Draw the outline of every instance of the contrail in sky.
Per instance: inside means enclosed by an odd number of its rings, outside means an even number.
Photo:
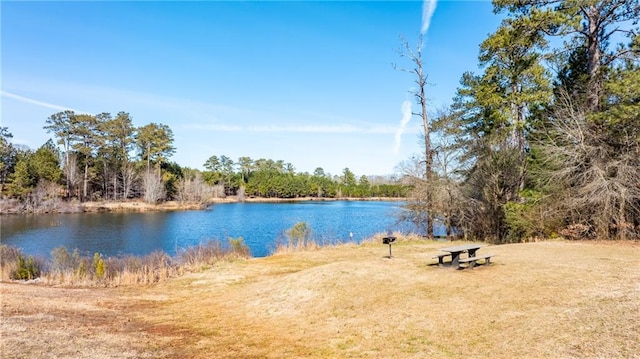
[[[429,28],[431,19],[436,8],[437,4],[437,0],[426,0],[423,2],[422,25],[421,30],[421,34],[424,35],[426,34]]]
[[[62,106],[41,101],[25,97],[8,92],[4,91],[1,91],[1,96],[17,100],[23,102],[36,105],[42,107],[48,108],[61,111],[70,110],[77,112],[79,112],[68,107]]]
[[[412,116],[411,105],[411,101],[405,100],[402,104],[401,108],[402,116],[401,122],[399,127],[395,134],[395,139],[394,154],[398,154],[400,148],[401,142],[401,137]],[[431,19],[435,11],[437,4],[437,0],[424,0],[422,10],[422,18],[421,35],[425,36],[429,28]]]
[[[405,129],[411,118],[412,114],[412,108],[411,110],[412,105],[410,101],[406,100],[402,104],[401,109],[402,117],[401,121],[400,126],[395,134],[395,139],[394,154],[398,154],[400,148],[401,142],[401,137]]]

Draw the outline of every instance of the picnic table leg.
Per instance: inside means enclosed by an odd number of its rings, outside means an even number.
[[[459,266],[459,260],[460,252],[452,252],[452,266],[457,267]]]
[[[475,257],[475,256],[477,249],[470,249],[468,253],[469,255],[469,257]]]

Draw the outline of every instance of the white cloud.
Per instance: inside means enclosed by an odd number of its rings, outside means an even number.
[[[276,133],[295,133],[328,134],[349,134],[353,133],[378,134],[388,134],[393,133],[397,130],[389,126],[379,126],[375,125],[370,127],[349,125],[348,124],[340,125],[279,125],[257,126],[248,125],[244,126],[217,124],[194,124],[190,125],[185,125],[184,128],[209,131],[230,132]]]

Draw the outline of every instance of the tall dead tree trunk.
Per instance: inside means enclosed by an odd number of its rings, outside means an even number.
[[[412,92],[417,102],[420,106],[419,112],[413,112],[412,114],[421,118],[424,134],[424,145],[425,167],[424,177],[425,188],[424,192],[427,218],[426,234],[430,239],[434,233],[434,223],[435,215],[434,210],[433,175],[433,156],[430,136],[431,128],[427,110],[427,101],[425,89],[427,82],[427,76],[424,71],[422,55],[423,41],[422,35],[420,36],[415,50],[411,48],[408,42],[402,38],[402,47],[400,51],[400,56],[408,58],[414,67],[410,70],[396,67],[396,69],[410,73],[416,77],[414,81],[417,86]]]

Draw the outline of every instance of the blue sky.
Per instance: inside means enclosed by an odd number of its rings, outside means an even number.
[[[402,103],[411,98],[414,77],[393,68],[392,64],[410,67],[398,54],[401,35],[414,44],[423,24],[423,2],[417,1],[283,1],[205,1],[183,2],[146,1],[88,2],[0,2],[1,19],[1,124],[14,134],[13,142],[37,148],[52,136],[42,129],[48,116],[68,108],[83,113],[128,111],[137,127],[153,122],[166,124],[173,130],[177,151],[171,159],[181,165],[199,169],[210,155],[225,155],[234,160],[242,156],[288,161],[300,172],[312,172],[317,166],[334,175],[347,167],[358,176],[393,174],[398,164],[420,150],[420,121],[416,116],[402,129]],[[428,96],[434,109],[450,103],[463,72],[477,69],[478,44],[499,26],[500,18],[492,13],[490,1],[440,1],[436,5],[425,38],[424,57],[429,79]]]

